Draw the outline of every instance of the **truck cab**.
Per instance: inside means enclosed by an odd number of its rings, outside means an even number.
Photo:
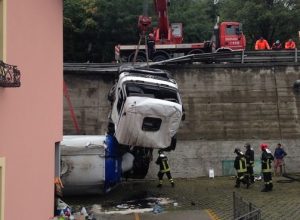
[[[221,51],[229,51],[244,50],[246,46],[246,40],[244,35],[242,31],[242,27],[241,23],[237,22],[222,22],[214,27],[214,35],[215,39],[213,41],[215,42],[216,48],[215,47],[216,52]]]
[[[182,102],[178,91],[178,87],[176,82],[167,71],[157,69],[145,68],[127,68],[121,70],[118,80],[111,93],[112,108],[111,115],[111,127],[113,126],[114,134],[119,144],[129,146],[137,146],[145,148],[149,148],[170,149],[171,143],[175,136],[180,124],[183,115]]]

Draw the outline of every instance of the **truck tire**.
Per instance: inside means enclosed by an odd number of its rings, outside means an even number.
[[[153,57],[152,61],[155,62],[157,62],[169,59],[170,57],[170,56],[167,52],[163,51],[159,51],[161,52],[156,52],[153,56]]]
[[[200,54],[205,52],[201,49],[195,49],[190,51],[189,50],[188,55],[193,54]]]
[[[228,48],[220,48],[216,50],[217,53],[230,52],[232,52],[232,50]]]
[[[144,62],[148,61],[146,59],[146,54],[143,52],[139,52],[136,58],[136,61],[134,62]],[[128,58],[128,62],[133,62],[134,56],[135,56],[135,52],[133,52],[133,54],[132,52]]]

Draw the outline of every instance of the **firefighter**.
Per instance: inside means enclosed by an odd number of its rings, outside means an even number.
[[[254,164],[254,150],[252,149],[250,144],[248,143],[247,142],[244,146],[246,149],[245,154],[247,166],[247,171],[249,178],[250,183],[254,184],[254,170],[253,172]]]
[[[156,161],[156,164],[159,165],[160,169],[158,173],[159,183],[157,186],[157,187],[161,187],[163,182],[163,178],[164,174],[166,174],[173,188],[175,185],[171,175],[170,168],[168,162],[168,158],[164,155],[162,150],[160,150],[158,151],[159,155]]]
[[[273,187],[272,178],[272,170],[271,165],[274,158],[271,152],[268,148],[268,145],[266,144],[261,144],[260,146],[262,151],[261,162],[262,171],[263,175],[264,183],[265,184],[263,190],[262,188],[261,192],[265,192],[272,191]]]
[[[255,50],[270,50],[270,47],[267,41],[267,39],[266,41],[263,37],[259,37],[261,38],[257,40],[255,44]]]
[[[296,46],[295,42],[291,39],[290,39],[286,42],[285,43],[285,49],[295,49],[296,47]]]
[[[234,153],[238,154],[237,155],[234,162],[234,168],[236,169],[237,175],[236,179],[236,183],[235,187],[238,188],[240,187],[240,184],[241,182],[249,188],[250,182],[249,184],[249,179],[247,173],[247,167],[245,155],[243,154],[239,148],[235,148]]]

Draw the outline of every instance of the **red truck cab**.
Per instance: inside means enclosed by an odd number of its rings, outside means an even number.
[[[216,25],[214,33],[216,38],[215,42],[216,44],[216,51],[226,51],[244,50],[246,45],[246,41],[245,36],[242,31],[242,27],[241,23],[237,22],[222,22],[218,25]]]

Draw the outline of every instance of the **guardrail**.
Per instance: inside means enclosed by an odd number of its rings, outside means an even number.
[[[64,71],[69,72],[75,71],[82,72],[115,72],[117,71],[120,64],[112,63],[64,63]]]
[[[135,66],[143,67],[147,66],[168,65],[191,63],[215,64],[238,63],[243,64],[250,63],[254,64],[255,63],[300,63],[300,51],[296,49],[294,50],[281,50],[273,51],[275,50],[259,51],[245,51],[243,50],[239,51],[227,52],[209,53],[193,54],[157,62],[149,62],[149,64],[143,63],[135,63]],[[64,63],[64,71],[69,72],[75,71],[80,72],[117,72],[120,65],[120,63]]]
[[[251,203],[246,201],[241,197],[236,194],[237,193],[233,192],[233,219],[236,220],[261,220],[261,210],[256,207]]]
[[[270,50],[266,51],[243,51],[245,50],[239,51],[228,52],[212,53],[206,53],[190,55],[172,59],[165,62],[161,60],[160,64],[176,62],[174,63],[184,63],[188,62],[192,63],[196,62],[205,63],[266,63],[291,62],[295,63],[299,62],[300,52],[296,49],[292,50],[282,50],[274,51]]]

